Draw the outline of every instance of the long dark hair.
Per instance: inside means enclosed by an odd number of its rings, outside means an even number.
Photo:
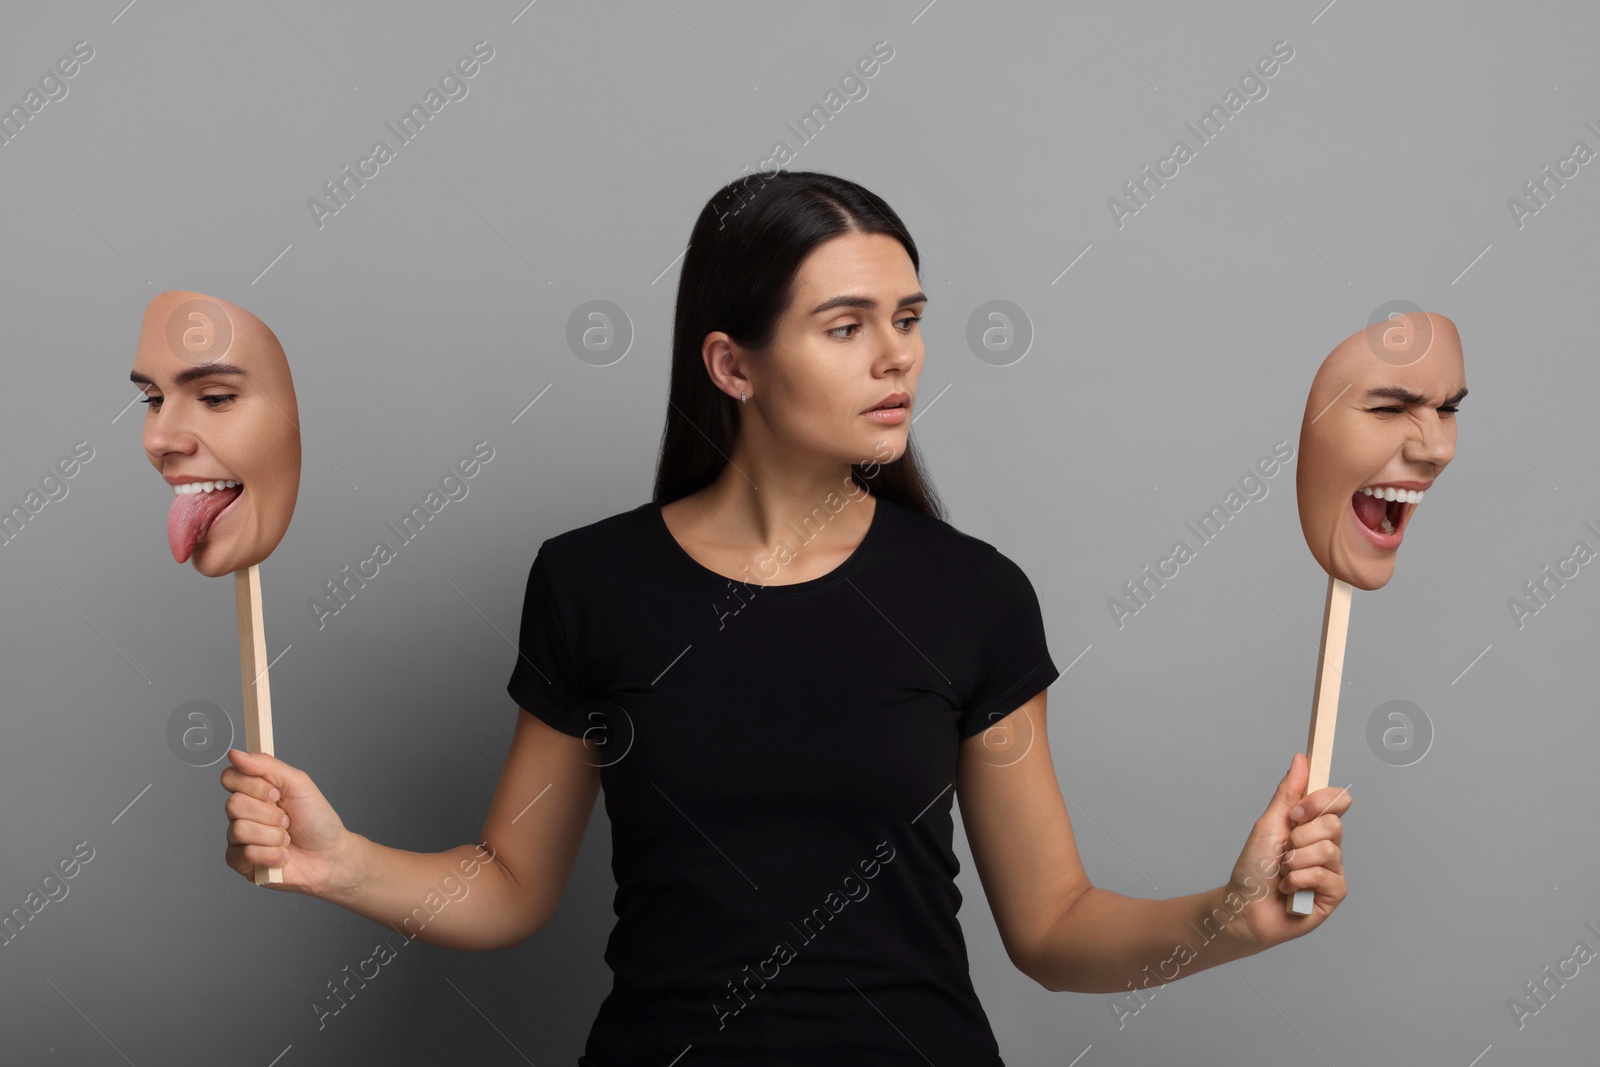
[[[803,260],[819,244],[844,232],[883,233],[902,243],[915,269],[920,269],[918,250],[898,216],[880,196],[849,180],[816,171],[779,172],[748,175],[721,188],[707,202],[694,225],[680,275],[674,322],[670,392],[653,499],[663,505],[712,484],[725,467],[737,436],[740,402],[717,388],[706,371],[700,352],[707,333],[723,330],[741,346],[759,352],[771,345],[780,317],[792,299],[795,277]],[[908,432],[906,451],[889,464],[852,464],[851,477],[857,486],[928,516],[945,519],[943,507],[921,467]]]

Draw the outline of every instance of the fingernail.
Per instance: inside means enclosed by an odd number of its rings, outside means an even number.
[[[1306,813],[1303,806],[1298,805],[1291,810],[1291,816],[1294,820],[1299,821],[1303,819]]]

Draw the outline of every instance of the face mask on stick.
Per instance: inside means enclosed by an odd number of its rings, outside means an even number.
[[[234,575],[240,629],[241,667],[248,751],[273,754],[271,717],[258,565],[275,549],[287,530],[297,498],[301,461],[297,403],[287,360],[275,333],[251,312],[220,298],[189,291],[165,291],[146,306],[130,379],[147,393],[142,447],[173,493],[166,533],[174,560],[210,577]],[[256,883],[281,882],[281,868],[256,868]]]
[[[1454,455],[1456,439],[1455,409],[1467,393],[1459,334],[1449,318],[1420,311],[1398,313],[1347,337],[1326,357],[1313,380],[1303,419],[1295,480],[1299,517],[1307,546],[1329,577],[1307,755],[1309,763],[1308,792],[1328,786],[1339,689],[1353,588],[1378,589],[1392,578],[1398,550],[1426,493]],[[1311,914],[1313,891],[1297,890],[1288,907],[1295,914]]]

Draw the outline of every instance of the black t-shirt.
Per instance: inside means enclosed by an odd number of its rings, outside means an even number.
[[[545,540],[531,567],[521,621],[519,656],[507,690],[520,706],[565,733],[592,738],[612,832],[616,922],[604,953],[614,985],[598,1011],[580,1065],[926,1065],[990,1067],[1001,1064],[995,1039],[972,986],[961,928],[951,814],[959,742],[993,725],[1057,679],[1034,589],[1023,571],[991,545],[899,504],[858,491],[791,530],[790,545],[800,545],[845,508],[876,505],[866,537],[846,561],[818,579],[779,585],[785,554],[742,583],[704,568],[675,541],[655,501]]]

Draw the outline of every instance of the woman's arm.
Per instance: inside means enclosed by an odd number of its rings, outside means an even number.
[[[1223,901],[1229,890],[1225,887],[1171,899],[1130,898],[1093,886],[1069,906],[1042,940],[1032,977],[1048,990],[1093,993],[1120,992],[1160,984],[1261,951],[1261,946],[1249,943]]]
[[[467,951],[509,948],[537,931],[526,927],[526,908],[521,891],[509,871],[497,861],[492,843],[486,840],[477,845],[462,845],[437,853],[419,853],[388,847],[354,834],[340,866],[350,884],[333,883],[322,898],[390,927],[403,936],[442,947]]]
[[[231,791],[228,864],[248,879],[255,864],[283,865],[283,889],[316,895],[422,942],[464,951],[511,948],[544,927],[559,902],[592,813],[600,777],[583,740],[557,731],[522,709],[478,845],[461,845],[435,854],[385,847],[345,828],[307,774],[271,756],[231,751],[234,766],[223,771],[222,784]],[[281,819],[290,815],[287,843]]]
[[[518,723],[478,845],[461,845],[441,853],[417,853],[386,847],[358,837],[351,860],[355,885],[334,890],[326,898],[425,943],[462,950],[511,948],[544,928],[563,893],[590,818],[599,786],[599,773],[582,740],[556,730],[520,708]]]
[[[1267,809],[1255,825],[1226,886],[1164,901],[1132,898],[1093,886],[1083,868],[1052,762],[1045,728],[1046,692],[1041,692],[1007,717],[963,742],[958,764],[958,799],[975,862],[1008,953],[1018,968],[1051,991],[1121,992],[1167,981],[1245,956],[1315,929],[1345,896],[1338,816],[1350,806],[1349,794],[1331,788],[1303,796],[1309,770],[1298,753]],[[1288,878],[1286,888],[1317,890],[1313,916],[1287,915],[1281,878]],[[1313,817],[1293,827],[1290,811],[1303,801]]]

